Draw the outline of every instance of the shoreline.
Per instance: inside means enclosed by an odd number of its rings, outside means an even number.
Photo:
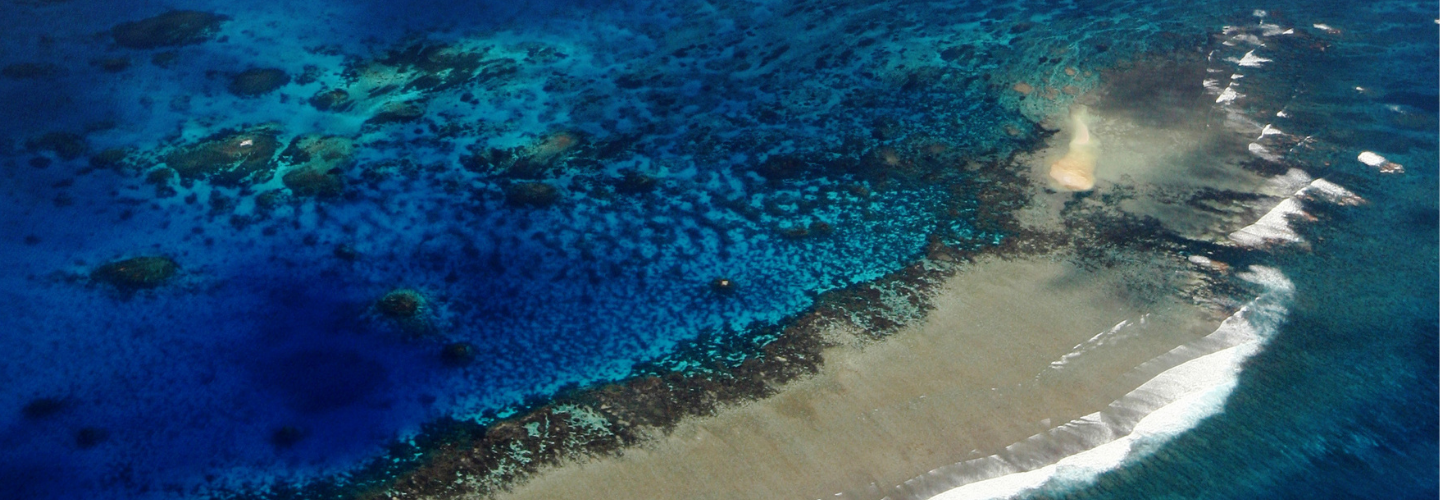
[[[906,328],[879,343],[840,342],[824,351],[826,362],[815,375],[793,382],[771,397],[724,408],[713,415],[683,420],[671,434],[612,457],[573,461],[544,471],[497,498],[593,498],[821,498],[880,499],[918,472],[997,452],[1060,423],[1082,418],[1134,388],[1124,375],[1160,353],[1170,341],[1202,338],[1217,326],[1205,311],[1172,298],[1157,299],[1151,312],[1125,304],[1112,293],[1122,275],[1111,271],[1085,271],[1062,259],[1035,257],[1019,259],[984,258],[964,267],[933,299],[935,307],[925,320]],[[1076,277],[1101,281],[1105,286],[1073,286]],[[1099,333],[1119,349],[1091,342]],[[831,338],[842,338],[854,332],[830,331]],[[1043,292],[1046,302],[1031,300]]]

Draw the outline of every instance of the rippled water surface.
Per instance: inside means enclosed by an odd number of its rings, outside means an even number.
[[[460,447],[443,425],[460,425],[488,447],[550,432],[502,421],[542,408],[629,445],[627,412],[593,402],[596,386],[644,388],[647,380],[718,380],[652,418],[655,429],[775,390],[824,363],[776,354],[806,317],[837,318],[871,344],[947,311],[932,293],[976,258],[1047,255],[1118,284],[1104,293],[1135,318],[1182,301],[1215,326],[1231,315],[1249,322],[1244,339],[1120,326],[1058,354],[1093,373],[1071,416],[1105,410],[1105,426],[1038,426],[1039,448],[941,449],[912,471],[845,492],[855,498],[923,498],[985,479],[1011,481],[996,496],[1434,498],[1436,490],[1437,5],[1421,2],[1064,2],[752,1],[468,3],[0,0],[0,260],[0,352],[0,498],[158,498],[388,493],[431,490],[393,480]],[[1224,381],[1160,432],[1135,422],[1189,392],[1129,392],[1174,366],[1238,345]],[[1075,193],[1049,180],[1047,167],[1077,147],[1078,128],[1093,138],[1094,188]],[[537,468],[550,455],[519,446],[484,469],[504,478]],[[1057,461],[1123,437],[1134,452],[1094,468]],[[1029,388],[1054,389],[1069,372],[1054,367]],[[778,359],[805,367],[748,381]],[[289,489],[298,485],[346,485],[351,477],[373,489]],[[460,470],[467,493],[495,487]]]

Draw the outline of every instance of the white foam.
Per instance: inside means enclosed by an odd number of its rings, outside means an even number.
[[[1260,23],[1260,26],[1262,30],[1262,36],[1267,37],[1284,34],[1292,34],[1294,29],[1287,29],[1275,24]]]
[[[1263,41],[1258,37],[1252,34],[1245,33],[1231,37],[1230,41],[1224,42],[1224,45],[1231,46],[1237,45],[1237,42],[1243,42],[1258,46],[1263,45]]]
[[[1121,321],[1110,329],[1099,333],[1082,343],[1075,345],[1070,353],[1063,355],[1059,360],[1051,362],[1049,366],[1051,370],[1062,370],[1073,360],[1095,349],[1118,340],[1136,335],[1132,333],[1128,334],[1121,332],[1136,324],[1143,326],[1147,321],[1148,315],[1142,315],[1137,322],[1133,322],[1128,319]]]
[[[1291,168],[1284,174],[1270,178],[1263,189],[1267,193],[1282,197],[1291,196],[1312,182],[1311,176],[1303,170],[1296,168]]]
[[[1365,151],[1359,154],[1358,159],[1361,162],[1369,166],[1378,167],[1382,165],[1387,161],[1385,157],[1370,151]]]
[[[1271,161],[1278,161],[1282,159],[1281,155],[1272,152],[1258,143],[1253,142],[1248,145],[1248,151],[1252,154],[1258,157]]]
[[[1339,205],[1350,206],[1357,205],[1364,203],[1364,199],[1347,189],[1332,182],[1322,179],[1315,179],[1307,188],[1302,190],[1300,194],[1319,198],[1325,201]]]
[[[1282,243],[1298,243],[1304,241],[1290,226],[1289,221],[1290,217],[1311,217],[1304,210],[1300,203],[1292,197],[1283,200],[1258,220],[1250,225],[1229,234],[1229,240],[1235,244],[1244,247],[1262,247]]]
[[[1076,486],[1086,484],[1102,473],[1145,456],[1158,445],[1190,429],[1203,420],[1223,411],[1224,403],[1234,389],[1245,360],[1256,353],[1283,320],[1294,292],[1294,285],[1277,269],[1254,266],[1236,276],[1265,287],[1266,291],[1224,321],[1215,332],[1195,342],[1177,348],[1144,364],[1171,366],[1099,412],[1093,413],[1006,448],[1002,453],[945,467],[909,483],[957,480],[960,484],[929,498],[939,500],[1010,498],[1043,486]],[[1072,446],[1082,448],[1050,464],[1026,468],[1017,453],[1034,444],[1046,450],[1066,447],[1064,443],[1080,443]]]
[[[1215,102],[1220,103],[1228,103],[1233,101],[1242,96],[1231,87],[1226,87],[1222,92]]]
[[[1338,184],[1322,179],[1311,179],[1307,173],[1298,169],[1292,169],[1285,174],[1271,179],[1268,188],[1292,192],[1257,221],[1228,235],[1229,241],[1238,246],[1252,248],[1266,247],[1281,244],[1305,242],[1291,227],[1291,221],[1295,218],[1314,220],[1305,210],[1301,200],[1318,200],[1348,206],[1363,204],[1364,199]]]
[[[1400,164],[1388,160],[1384,157],[1371,151],[1365,151],[1358,156],[1358,160],[1367,165],[1378,168],[1380,173],[1391,174],[1404,173],[1404,167]]]
[[[1265,63],[1270,62],[1273,60],[1257,56],[1254,53],[1254,49],[1245,54],[1240,60],[1228,59],[1242,67],[1260,67]]]

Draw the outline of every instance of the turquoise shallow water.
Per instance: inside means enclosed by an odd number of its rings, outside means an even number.
[[[1254,262],[1281,268],[1297,285],[1296,303],[1281,333],[1249,363],[1224,411],[1140,461],[1063,492],[1089,498],[1434,497],[1436,488],[1436,75],[1434,5],[1416,2],[1193,3],[1047,2],[1041,4],[752,2],[676,4],[558,2],[526,8],[438,3],[170,4],[72,1],[8,3],[0,17],[10,34],[0,50],[3,142],[3,295],[9,304],[0,343],[9,360],[0,370],[0,482],[13,498],[180,498],[228,488],[310,480],[348,470],[437,417],[490,420],[565,389],[624,378],[636,365],[687,368],[666,357],[703,335],[733,365],[768,340],[749,333],[805,309],[817,293],[881,276],[918,258],[931,238],[965,249],[989,249],[1008,235],[985,223],[963,162],[988,162],[1037,146],[1044,133],[1036,122],[1072,99],[1056,85],[1068,65],[1094,68],[1191,44],[1258,17],[1298,27],[1315,46],[1285,46],[1287,56],[1250,77],[1252,97],[1286,104],[1297,130],[1324,147],[1297,149],[1293,161],[1362,195],[1369,206],[1316,212],[1320,222],[1302,229],[1313,249],[1258,255]],[[278,172],[229,185],[217,176],[154,180],[153,171],[180,170],[174,153],[237,129],[231,148],[273,137],[280,151],[304,134],[341,137],[349,144],[312,189],[280,178],[313,165],[276,150]],[[110,28],[173,8],[216,12],[229,17],[197,43],[153,48],[123,46]],[[173,259],[181,271],[163,287],[136,291],[105,285],[94,274],[106,262],[156,254]],[[253,97],[233,95],[233,78],[248,68],[278,68],[287,75],[278,89]],[[400,287],[417,290],[427,301],[415,319],[387,319],[375,300]],[[1370,149],[1406,166],[1402,176],[1382,176],[1354,159]],[[382,123],[364,121],[416,102],[423,115]],[[348,89],[350,103],[322,109],[311,99],[333,89]],[[1021,100],[1011,81],[1032,81],[1039,90]],[[1075,93],[1097,86],[1099,75],[1077,75]],[[105,159],[113,147],[125,151],[118,165]],[[443,353],[459,344],[466,365]]]

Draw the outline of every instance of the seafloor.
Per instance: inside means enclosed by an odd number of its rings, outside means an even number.
[[[0,8],[0,174],[4,315],[0,317],[0,498],[887,498],[1056,497],[1081,498],[1432,497],[1436,496],[1437,174],[1436,5],[1420,2],[882,2],[840,1],[405,3],[12,0]],[[1049,175],[1057,160],[1093,166],[1093,189],[1069,190]],[[713,450],[678,438],[721,435]]]

